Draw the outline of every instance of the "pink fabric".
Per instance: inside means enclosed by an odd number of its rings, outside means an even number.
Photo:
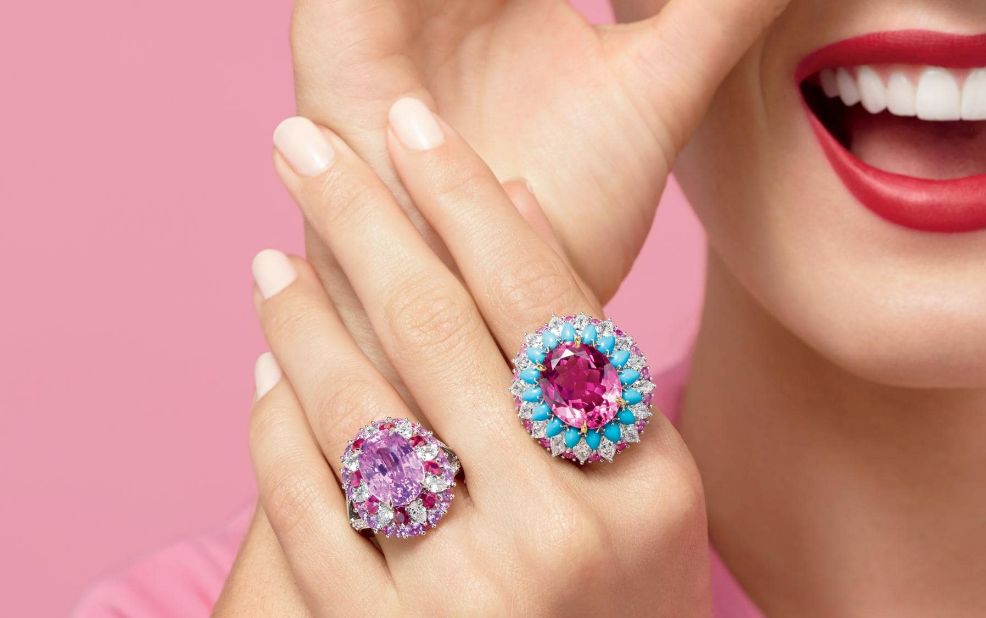
[[[249,524],[252,508],[239,515],[221,530],[186,541],[149,557],[119,576],[108,580],[94,587],[77,607],[72,618],[207,618],[218,596]],[[711,567],[715,618],[763,618],[762,614],[744,593],[714,550],[710,547]],[[654,377],[656,386],[654,403],[672,422],[676,422],[688,367],[688,358]]]

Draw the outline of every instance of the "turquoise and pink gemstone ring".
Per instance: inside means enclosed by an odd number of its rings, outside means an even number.
[[[361,429],[343,452],[341,472],[350,523],[359,532],[370,531],[391,537],[406,538],[423,535],[429,527],[435,527],[447,511],[454,496],[455,478],[460,469],[460,463],[454,452],[431,433],[409,419],[386,419],[373,422]]]
[[[639,440],[651,417],[651,401],[654,388],[645,358],[632,338],[608,321],[581,315],[562,318],[553,316],[547,324],[525,337],[525,342],[514,361],[514,379],[510,388],[520,417],[528,433],[552,454],[584,464],[604,460],[611,462],[616,455]]]

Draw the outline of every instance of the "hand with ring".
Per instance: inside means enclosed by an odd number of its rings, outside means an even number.
[[[650,418],[646,438],[612,464],[578,465],[550,455],[527,435],[532,423],[568,422],[556,435],[573,437],[569,450],[586,443],[601,448],[608,426],[630,431],[637,419],[625,415],[641,402],[630,392],[645,379],[624,367],[637,353],[622,354],[600,320],[545,328],[549,316],[602,316],[601,306],[583,288],[561,254],[526,222],[489,168],[453,128],[417,99],[403,98],[390,108],[386,147],[407,193],[450,251],[455,273],[429,246],[383,182],[337,135],[302,118],[288,119],[275,132],[276,168],[318,237],[330,249],[354,289],[386,356],[417,405],[415,412],[358,347],[313,269],[303,260],[266,250],[254,262],[256,306],[271,353],[260,358],[249,439],[263,508],[283,552],[296,593],[311,615],[592,615],[709,616],[711,609],[706,521],[700,479],[688,451],[671,425],[659,413]],[[594,376],[593,404],[574,404],[561,377],[552,392],[510,392],[518,376],[532,384],[551,382],[550,372],[577,371]],[[532,351],[522,369],[504,360],[523,346]],[[518,423],[518,404],[539,418]],[[353,526],[376,533],[370,543]]]

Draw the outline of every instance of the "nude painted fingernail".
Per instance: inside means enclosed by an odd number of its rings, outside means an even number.
[[[536,196],[534,190],[532,183],[528,179],[520,176],[509,179],[502,184],[515,183],[524,183],[527,190],[532,196]]]
[[[334,151],[322,132],[316,125],[306,118],[300,117],[292,117],[281,122],[274,131],[273,140],[275,147],[299,175],[309,177],[317,175],[325,171],[331,163],[334,157]]]
[[[258,253],[252,261],[252,273],[255,281],[263,297],[268,299],[280,292],[294,281],[297,276],[295,269],[285,254],[273,249],[267,249]]]
[[[282,376],[282,370],[271,352],[266,352],[258,357],[255,366],[255,381],[256,399],[259,400],[271,390],[280,380]]]
[[[394,103],[389,112],[389,121],[395,133],[403,144],[411,150],[423,151],[432,149],[444,143],[444,134],[434,115],[423,102],[415,98],[405,97]]]

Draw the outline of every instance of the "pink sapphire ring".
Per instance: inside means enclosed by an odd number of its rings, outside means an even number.
[[[654,388],[646,359],[632,339],[608,320],[601,320],[581,315],[562,318],[552,316],[551,321],[527,337],[514,362],[514,380],[510,388],[521,419],[528,433],[553,455],[582,463],[604,460],[611,462],[615,455],[638,441],[651,416],[651,401]]]
[[[343,466],[341,470],[350,524],[359,532],[370,531],[392,537],[405,538],[423,535],[428,527],[435,527],[447,511],[454,496],[452,489],[456,484],[454,479],[460,470],[459,459],[451,449],[419,425],[408,420],[386,418],[363,427],[347,447],[341,459]]]

